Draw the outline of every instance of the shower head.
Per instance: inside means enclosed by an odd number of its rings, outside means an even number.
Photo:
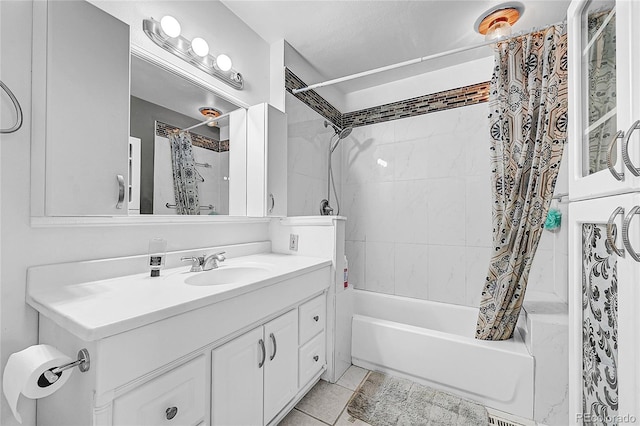
[[[338,138],[334,144],[332,144],[330,149],[332,153],[335,149],[336,149],[340,141],[350,135],[353,129],[352,127],[347,127],[343,129],[341,129],[333,124],[325,120],[324,123],[325,128],[331,126],[334,130],[335,133],[334,136],[338,135]]]
[[[338,127],[332,123],[325,120],[324,123],[324,127],[326,128],[330,126],[334,129],[335,135],[339,135],[339,139],[343,139],[345,138],[351,133],[352,129],[353,128],[349,127],[342,129]]]
[[[339,140],[343,139],[350,135],[353,129],[352,127],[346,127],[339,132]]]

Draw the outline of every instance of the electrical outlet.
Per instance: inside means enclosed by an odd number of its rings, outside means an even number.
[[[290,234],[290,236],[289,249],[293,251],[298,251],[298,240],[299,236],[296,234]]]

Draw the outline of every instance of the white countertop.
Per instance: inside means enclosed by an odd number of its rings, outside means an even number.
[[[28,290],[27,303],[60,326],[86,341],[98,340],[161,320],[250,292],[302,274],[323,268],[331,264],[330,259],[267,253],[227,259],[219,268],[252,264],[264,265],[268,270],[266,277],[258,280],[207,286],[186,285],[184,279],[196,273],[189,272],[189,266],[162,270],[160,277],[151,278],[148,272],[104,280],[50,287],[38,286]]]

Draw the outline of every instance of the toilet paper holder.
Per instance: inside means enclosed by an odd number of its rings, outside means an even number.
[[[85,372],[89,370],[90,366],[90,358],[88,350],[84,348],[79,351],[77,356],[77,360],[52,369],[46,370],[42,375],[49,385],[55,383],[60,377],[62,372],[69,369],[73,368],[77,366],[81,372]]]

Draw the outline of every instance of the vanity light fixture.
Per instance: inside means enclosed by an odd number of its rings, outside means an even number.
[[[195,37],[191,42],[191,49],[195,55],[196,55],[203,58],[206,57],[209,53],[209,46],[207,42],[203,39],[199,37]]]
[[[181,35],[181,28],[179,22],[173,17],[166,15],[159,22],[151,18],[143,20],[143,29],[147,36],[156,44],[171,53],[210,75],[222,81],[232,87],[238,90],[242,90],[244,86],[244,81],[242,75],[232,68],[232,62],[228,55],[222,54],[215,56],[209,53],[209,45],[204,39],[197,37],[190,40]]]
[[[478,19],[475,24],[476,31],[485,36],[485,40],[489,41],[495,39],[511,35],[511,27],[519,20],[524,10],[524,6],[520,3],[514,2],[501,4],[485,12]]]
[[[216,65],[219,69],[223,71],[227,71],[231,70],[232,66],[232,62],[228,55],[222,54],[220,54],[216,59]]]
[[[174,38],[179,36],[181,32],[181,27],[178,21],[173,16],[167,15],[162,18],[160,22],[161,28],[165,34],[169,37]]]

